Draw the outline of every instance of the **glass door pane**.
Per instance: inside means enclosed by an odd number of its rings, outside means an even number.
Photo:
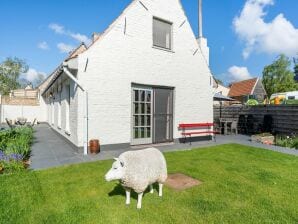
[[[147,144],[151,144],[152,142],[152,124],[152,90],[150,89],[137,88],[133,88],[132,91],[132,145]]]

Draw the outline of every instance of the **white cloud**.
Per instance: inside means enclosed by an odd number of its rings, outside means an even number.
[[[41,75],[45,77],[46,77],[46,73],[42,72],[40,72],[32,68],[31,68],[26,72],[28,73],[23,74],[22,77],[23,78],[32,83],[33,83],[38,79],[39,79],[40,74]]]
[[[285,18],[283,14],[278,15],[271,21],[267,23],[264,19],[266,15],[265,8],[268,6],[274,5],[274,0],[247,0],[239,16],[234,17],[233,26],[236,33],[245,43],[245,48],[243,51],[243,57],[248,58],[252,52],[255,52],[271,54],[278,54],[282,53],[288,56],[294,56],[298,51],[298,29],[295,28],[292,23]]]
[[[58,45],[57,43],[57,48],[59,49],[61,53],[69,53],[75,48],[74,46],[63,43],[59,43]]]
[[[65,34],[65,32],[64,27],[58,24],[54,23],[53,23],[49,25],[49,28],[55,32],[55,33],[60,34]]]
[[[38,43],[38,48],[44,50],[49,50],[50,49],[49,46],[46,41],[45,41]]]
[[[86,36],[79,33],[73,34],[75,33],[70,33],[70,36],[74,39],[80,42],[83,42],[89,44],[91,40]]]
[[[65,29],[64,26],[54,23],[53,23],[49,25],[49,28],[54,31],[54,32],[58,34],[63,35],[70,37],[75,40],[79,42],[83,42],[87,44],[87,45],[91,43],[91,39],[90,39],[85,35],[71,31]]]
[[[253,78],[252,77],[252,76],[249,72],[247,67],[243,67],[233,66],[228,69],[228,74],[229,78],[232,82],[245,80]]]

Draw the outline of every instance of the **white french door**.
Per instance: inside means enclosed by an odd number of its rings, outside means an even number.
[[[152,111],[153,103],[153,90],[149,88],[132,88],[132,138],[131,145],[151,144],[152,142]]]

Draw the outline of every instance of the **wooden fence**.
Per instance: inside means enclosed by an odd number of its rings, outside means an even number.
[[[240,116],[245,117],[249,116],[253,118],[253,122],[254,124],[255,130],[250,132],[258,132],[258,127],[264,127],[264,119],[265,115],[272,117],[272,132],[282,134],[298,134],[298,105],[271,105],[249,106],[235,105],[233,106],[221,106],[221,110],[219,106],[214,106],[214,119],[217,123],[221,114],[221,118],[239,118]]]

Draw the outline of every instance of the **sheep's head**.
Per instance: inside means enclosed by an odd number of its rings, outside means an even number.
[[[112,167],[107,173],[105,176],[106,181],[121,180],[123,178],[124,174],[124,164],[119,158],[115,158],[115,162],[113,163]]]

